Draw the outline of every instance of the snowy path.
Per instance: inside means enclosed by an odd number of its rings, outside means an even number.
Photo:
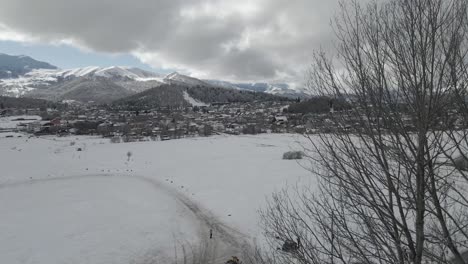
[[[27,186],[31,186],[50,183],[77,181],[85,179],[123,179],[126,181],[137,181],[151,187],[155,192],[162,193],[171,198],[177,203],[179,208],[185,211],[185,215],[189,215],[189,217],[198,230],[198,241],[196,245],[185,242],[179,245],[183,249],[178,249],[179,253],[174,253],[179,259],[183,258],[184,252],[188,257],[193,256],[198,262],[208,264],[224,263],[229,257],[235,255],[240,256],[247,245],[247,237],[239,231],[225,224],[210,212],[183,194],[169,186],[155,179],[143,176],[130,175],[126,174],[90,174],[88,175],[79,175],[63,177],[53,177],[44,179],[30,180],[5,184],[0,184],[0,191],[16,187]],[[132,263],[139,264],[149,264],[155,259],[142,257],[136,257]],[[213,229],[213,239],[209,239],[209,230]],[[176,241],[168,241],[169,245]]]
[[[223,263],[232,256],[241,256],[244,251],[243,249],[248,246],[247,236],[241,233],[240,231],[228,226],[211,213],[183,194],[165,185],[154,179],[142,176],[129,175],[125,175],[125,177],[130,177],[139,179],[152,185],[155,189],[164,191],[172,197],[178,200],[178,202],[192,213],[199,222],[200,226],[199,232],[200,244],[199,246],[203,247],[204,255],[200,257],[199,261],[204,261],[200,264],[211,264]],[[209,230],[213,229],[213,239],[209,239]]]

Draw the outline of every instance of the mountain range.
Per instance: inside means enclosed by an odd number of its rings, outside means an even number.
[[[90,67],[62,70],[46,62],[37,61],[27,56],[13,56],[5,54],[0,54],[0,96],[21,97],[44,99],[52,101],[75,101],[85,103],[92,102],[101,104],[113,102],[155,88],[163,86],[160,90],[167,89],[167,86],[175,86],[187,89],[191,87],[220,88],[227,90],[235,90],[257,92],[286,97],[296,97],[306,95],[291,88],[286,84],[252,83],[234,83],[217,80],[202,80],[174,72],[166,75],[131,67],[114,66],[110,67]],[[203,103],[206,98],[195,98]],[[187,94],[179,94],[180,97]]]

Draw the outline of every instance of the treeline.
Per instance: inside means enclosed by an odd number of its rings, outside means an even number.
[[[23,98],[16,98],[12,97],[0,96],[0,108],[1,110],[9,108],[22,109],[38,108],[42,109],[51,108],[56,108],[60,105],[59,104],[45,100],[39,99],[27,98],[21,97]]]
[[[187,93],[195,99],[200,100],[206,103],[213,103],[217,102],[224,103],[245,102],[260,101],[286,101],[290,99],[260,92],[247,91],[223,88],[219,88],[206,86],[196,86],[192,87],[187,87]]]

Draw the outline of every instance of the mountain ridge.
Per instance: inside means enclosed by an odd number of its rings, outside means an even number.
[[[92,101],[99,103],[106,103],[165,84],[192,87],[196,86],[205,87],[214,87],[259,92],[293,98],[303,95],[290,89],[287,84],[249,83],[234,83],[218,80],[202,80],[175,72],[163,74],[145,70],[136,67],[118,66],[101,67],[92,66],[70,69],[60,69],[48,63],[38,61],[26,56],[13,56],[2,54],[11,59],[9,69],[13,69],[24,60],[31,63],[22,71],[18,71],[16,75],[11,73],[0,75],[0,96],[23,97],[28,97],[52,100],[75,100],[86,103]],[[108,98],[102,95],[109,92]],[[90,100],[94,96],[99,100]],[[7,67],[9,62],[2,62]]]

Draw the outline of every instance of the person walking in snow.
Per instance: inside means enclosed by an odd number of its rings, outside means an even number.
[[[213,231],[214,230],[210,229],[210,239],[214,238],[213,237]]]

